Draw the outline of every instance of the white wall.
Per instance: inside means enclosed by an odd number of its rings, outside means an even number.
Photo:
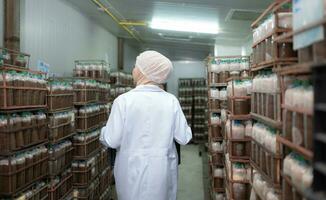
[[[234,46],[220,45],[216,44],[215,46],[214,53],[215,56],[237,56],[241,55],[242,50],[241,46]]]
[[[50,64],[50,71],[58,73],[62,75],[70,75],[74,66],[74,60],[81,59],[102,59],[108,61],[114,69],[117,65],[117,38],[109,32],[97,24],[82,13],[72,7],[69,3],[64,0],[23,0],[21,7],[21,51],[31,54],[31,65],[35,70],[38,59]]]
[[[134,63],[135,65],[136,58],[140,53],[140,52],[139,48],[137,48],[125,42],[124,45],[124,71],[126,72],[130,72],[131,74],[133,67],[134,69]]]
[[[202,61],[172,61],[174,68],[174,69],[171,75],[168,80],[167,87],[168,92],[172,93],[176,96],[178,96],[178,79],[181,78],[206,78],[206,74],[205,63]]]
[[[4,29],[3,25],[4,27],[4,3],[3,5],[4,1],[2,0],[0,0],[0,47],[3,47],[4,43],[3,45],[4,30],[3,27]]]

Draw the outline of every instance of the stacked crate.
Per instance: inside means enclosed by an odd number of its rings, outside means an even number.
[[[282,184],[283,199],[289,200],[298,199],[326,199],[326,194],[325,192],[326,168],[324,152],[326,143],[324,126],[325,116],[324,98],[325,72],[324,68],[326,55],[325,51],[326,47],[325,32],[325,16],[321,14],[319,19],[310,19],[304,23],[299,22],[300,18],[305,17],[306,13],[317,5],[318,9],[314,9],[315,13],[324,12],[325,8],[316,2],[303,6],[303,2],[299,1],[293,1],[293,9],[302,8],[293,14],[293,22],[294,26],[292,31],[274,39],[280,41],[292,40],[298,51],[298,63],[286,66],[277,70],[281,77],[282,107],[283,133],[277,138],[283,148],[283,155]],[[301,38],[312,32],[316,33],[316,37],[309,37],[310,41]],[[323,39],[316,40],[318,31],[322,33]],[[298,176],[298,170],[304,174],[304,176]]]
[[[187,120],[188,124],[192,129],[193,133],[193,142],[197,143],[201,143],[207,140],[207,120],[206,116],[207,108],[207,99],[206,95],[207,91],[206,84],[206,80],[203,78],[183,78],[179,80],[179,89],[178,94],[180,103]]]
[[[192,83],[191,79],[179,79],[178,88],[178,95],[180,104],[182,109],[184,113],[189,126],[192,127],[193,106],[193,92]]]
[[[47,116],[49,123],[49,142],[48,146],[49,158],[49,178],[48,199],[54,200],[59,199],[71,199],[72,193],[72,173],[71,168],[72,164],[73,152],[72,138],[75,134],[73,102],[73,88],[70,80],[58,78],[50,78],[48,81],[48,90],[47,99],[48,105]]]
[[[102,148],[99,141],[99,137],[102,127],[106,124],[108,115],[109,104],[109,94],[110,90],[109,79],[109,71],[108,66],[105,61],[89,60],[77,60],[75,64],[73,87],[74,93],[75,119],[75,128],[77,133],[73,137],[73,161],[72,165],[73,181],[73,199],[101,199],[105,196],[110,195],[106,189],[111,189],[110,185],[112,170],[108,160],[108,150]],[[109,177],[110,181],[107,181],[104,185],[100,185],[101,179]],[[102,174],[102,172],[106,172],[106,174]]]
[[[282,184],[284,190],[286,176],[281,176],[282,156],[282,146],[280,143],[280,139],[284,133],[284,128],[282,133],[282,121],[284,127],[284,114],[282,118],[281,106],[284,101],[284,86],[280,76],[279,70],[297,61],[297,54],[292,48],[292,40],[276,40],[277,37],[290,31],[292,27],[292,21],[291,4],[287,1],[274,1],[267,9],[252,25],[254,37],[252,66],[251,70],[254,76],[252,92],[251,115],[255,121],[252,132],[251,157],[250,161],[253,168],[252,181],[252,195],[259,199],[266,199],[268,196],[277,199],[293,199],[287,194],[290,190],[282,195]],[[268,193],[263,191],[269,191]]]
[[[207,92],[206,79],[202,78],[197,78],[199,79],[194,79],[192,80],[193,90],[193,125],[194,138],[197,143],[200,143],[207,142],[207,138],[208,132],[207,127],[208,123],[207,118]]]
[[[48,172],[48,154],[46,146],[48,139],[48,133],[46,116],[44,111],[47,106],[46,101],[46,82],[44,73],[28,70],[29,55],[8,49],[0,48],[0,67],[1,71],[0,86],[1,93],[0,100],[0,118],[1,122],[0,129],[0,199],[30,198],[41,199],[45,199],[48,197],[47,190],[48,185],[46,179]]]

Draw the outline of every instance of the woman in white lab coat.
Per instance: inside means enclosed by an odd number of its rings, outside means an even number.
[[[152,51],[146,51],[137,56],[135,67],[133,71],[133,78],[137,85],[136,88],[120,96],[114,101],[109,119],[106,125],[101,132],[100,141],[105,146],[117,149],[114,172],[118,197],[119,200],[176,200],[177,186],[177,169],[178,157],[174,141],[182,145],[186,144],[191,140],[192,136],[191,130],[187,123],[184,115],[177,98],[161,89],[161,84],[165,83],[172,69],[172,64],[170,60],[158,52]]]

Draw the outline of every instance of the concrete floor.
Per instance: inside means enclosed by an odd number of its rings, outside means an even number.
[[[203,147],[199,145],[187,145],[181,147],[181,165],[179,165],[178,193],[177,200],[203,200],[207,198],[206,191],[206,185],[205,181],[207,180],[206,173],[206,165],[202,163],[204,163],[205,158],[206,152],[203,151]],[[202,152],[202,156],[198,156],[200,151]]]

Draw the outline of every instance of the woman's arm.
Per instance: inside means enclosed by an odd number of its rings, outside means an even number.
[[[100,141],[103,145],[107,147],[116,148],[120,147],[121,143],[123,129],[124,119],[122,100],[123,99],[119,98],[114,101],[114,102],[112,106],[111,112],[108,120],[106,126],[103,127],[101,131],[100,137]]]
[[[192,132],[190,127],[189,127],[184,114],[181,108],[180,104],[178,100],[176,100],[176,110],[175,115],[176,113],[175,120],[174,137],[175,141],[182,145],[184,145],[188,143],[192,138]]]

